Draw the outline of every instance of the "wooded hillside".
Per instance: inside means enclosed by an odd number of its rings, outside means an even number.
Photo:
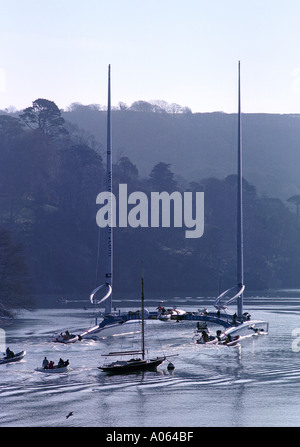
[[[5,114],[0,116],[0,270],[0,302],[7,307],[23,306],[30,291],[48,293],[83,292],[87,297],[92,288],[104,281],[104,235],[96,225],[96,195],[105,188],[105,112],[86,108],[79,114],[75,111],[62,114],[49,100],[36,100],[31,107],[22,112],[21,116]],[[222,114],[194,115],[190,113],[174,114],[120,110],[113,113],[114,164],[113,169],[114,192],[117,193],[119,183],[127,183],[129,192],[142,191],[150,196],[152,191],[205,191],[205,228],[203,237],[196,239],[185,239],[185,228],[115,228],[114,233],[114,290],[119,296],[139,292],[141,259],[147,272],[148,293],[218,293],[220,282],[225,289],[236,283],[236,197],[234,116]],[[278,287],[300,287],[300,230],[295,209],[284,200],[261,194],[248,178],[252,172],[262,190],[264,175],[270,191],[273,179],[278,191],[289,191],[287,198],[300,186],[296,149],[300,128],[298,117],[278,116],[247,116],[244,125],[245,176],[244,183],[245,265],[245,280],[248,291]],[[232,156],[232,173],[224,175],[226,169]],[[92,129],[98,129],[98,133],[91,134]]]

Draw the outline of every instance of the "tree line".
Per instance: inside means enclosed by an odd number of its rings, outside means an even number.
[[[117,107],[111,108],[116,111],[129,111],[138,112],[159,113],[182,114],[188,114],[192,113],[191,109],[180,105],[175,103],[169,103],[165,101],[161,100],[157,100],[149,101],[140,100],[134,102],[129,106],[123,102],[119,102]],[[101,111],[106,110],[106,106],[98,104],[94,104],[86,106],[75,102],[70,105],[67,109],[67,112],[76,112],[82,110],[84,111],[87,108],[94,111]]]

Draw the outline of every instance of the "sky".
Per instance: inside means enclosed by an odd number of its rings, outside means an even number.
[[[131,105],[135,101],[161,100],[191,108],[193,113],[221,111],[235,114],[237,107],[237,62],[241,61],[242,109],[243,113],[300,113],[300,0],[81,0],[0,0],[0,110],[14,108],[21,110],[32,105],[33,100],[43,98],[54,101],[58,107],[66,110],[71,103],[107,105],[107,66],[111,63],[112,103],[115,107],[121,102]]]

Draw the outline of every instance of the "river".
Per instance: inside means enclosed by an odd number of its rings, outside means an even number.
[[[166,362],[155,371],[122,375],[108,375],[97,368],[104,362],[103,354],[120,348],[136,340],[137,336],[119,336],[96,341],[86,340],[69,345],[52,343],[53,335],[65,330],[76,333],[93,325],[91,309],[84,310],[82,304],[41,308],[33,312],[23,311],[12,325],[5,329],[6,345],[15,352],[25,349],[27,353],[23,360],[14,364],[0,365],[0,427],[244,427],[276,427],[300,425],[300,356],[297,336],[300,340],[300,295],[293,297],[246,298],[245,308],[254,318],[269,321],[269,334],[244,340],[236,347],[196,345],[192,340],[196,323],[187,321],[175,322],[146,321],[146,345],[155,355],[162,351],[167,355],[179,354],[172,359],[175,369],[169,372]],[[46,375],[34,370],[41,365],[44,356],[57,362],[60,357],[71,362],[68,374]],[[188,311],[198,309],[187,300],[176,297],[178,307]]]

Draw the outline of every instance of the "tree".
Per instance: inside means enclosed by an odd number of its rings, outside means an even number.
[[[118,105],[118,107],[120,111],[124,111],[128,110],[128,106],[127,104],[123,102],[119,102]]]
[[[23,123],[17,118],[12,117],[8,115],[0,115],[0,135],[2,139],[4,138],[8,138],[13,139],[18,137],[23,131]]]
[[[163,100],[154,100],[150,102],[153,106],[153,111],[155,112],[162,113],[162,112],[175,114],[190,113],[191,113],[191,109],[187,108],[189,107],[184,107],[174,103],[169,104],[169,103]]]
[[[144,101],[140,100],[135,102],[130,106],[130,110],[140,112],[153,112],[154,110],[154,108],[152,104],[146,101]]]
[[[20,117],[29,128],[33,130],[38,129],[44,133],[51,136],[56,136],[64,134],[67,134],[67,132],[63,125],[64,125],[64,119],[61,115],[60,111],[55,103],[46,99],[41,99],[41,98],[34,101],[32,106],[25,109]]]
[[[138,177],[138,170],[136,166],[131,162],[127,156],[122,156],[124,157],[121,157],[116,167],[117,168],[117,172],[119,175],[119,182],[122,183],[127,183],[136,181]]]
[[[174,178],[174,173],[170,169],[171,165],[161,162],[154,166],[150,174],[150,185],[153,191],[162,191],[171,192],[176,190],[177,184]]]
[[[296,209],[297,221],[299,221],[300,202],[300,195],[295,195],[286,200],[290,203],[291,203],[296,206]]]
[[[30,275],[23,255],[23,251],[21,245],[15,242],[9,230],[1,227],[0,230],[0,306],[2,310],[5,309],[31,308],[32,302],[30,295]]]

